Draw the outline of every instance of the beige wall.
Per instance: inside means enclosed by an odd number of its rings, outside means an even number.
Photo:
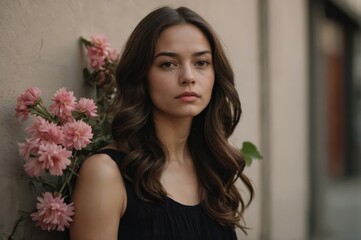
[[[269,14],[270,36],[269,42],[270,54],[270,99],[269,106],[271,110],[270,135],[271,187],[272,191],[271,200],[271,239],[280,240],[300,240],[307,239],[308,207],[308,102],[308,76],[307,53],[308,49],[307,42],[307,6],[306,1],[296,1],[274,0],[270,3]]]
[[[24,139],[23,127],[27,125],[20,123],[14,116],[15,99],[26,87],[37,86],[42,89],[44,98],[48,99],[59,87],[64,86],[74,91],[77,97],[92,95],[83,82],[81,72],[83,65],[78,36],[88,36],[99,33],[107,35],[113,46],[120,49],[133,28],[144,15],[158,6],[166,4],[173,6],[185,5],[192,8],[206,18],[214,27],[224,41],[236,75],[238,88],[243,106],[242,120],[231,141],[239,147],[244,140],[250,140],[260,147],[261,137],[259,60],[262,55],[259,51],[258,0],[237,0],[219,1],[215,0],[183,1],[114,0],[100,1],[72,0],[55,1],[29,0],[1,0],[0,5],[0,79],[1,83],[0,94],[0,193],[0,232],[9,232],[16,217],[16,210],[20,208],[30,210],[34,200],[30,198],[29,187],[21,177],[23,161],[18,155],[16,143]],[[261,187],[262,182],[261,162],[255,162],[246,172],[255,184],[256,197],[245,217],[248,226],[252,228],[247,237],[239,233],[241,239],[260,239],[261,234],[262,202],[271,201],[272,218],[270,239],[280,240],[305,239],[307,191],[306,170],[307,150],[306,77],[305,46],[306,36],[305,27],[306,17],[304,0],[288,1],[276,0],[270,2],[270,63],[272,86],[269,90],[271,95],[269,106],[272,110],[270,127],[271,135],[267,142],[271,144],[270,156],[265,156],[264,161],[271,161],[272,166],[269,170],[273,179],[270,185],[272,193],[271,199],[262,198]],[[20,235],[28,236],[35,231],[30,223],[20,227]],[[36,232],[37,239],[49,239],[47,235]]]

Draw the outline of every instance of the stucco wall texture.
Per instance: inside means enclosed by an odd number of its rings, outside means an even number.
[[[93,91],[83,82],[82,71],[84,63],[79,36],[89,37],[94,34],[106,34],[113,47],[120,50],[136,24],[150,11],[162,5],[179,6],[188,6],[200,14],[211,23],[222,39],[234,70],[243,108],[243,115],[239,125],[231,139],[232,143],[240,147],[243,141],[248,140],[260,146],[261,139],[260,98],[260,65],[258,13],[258,0],[229,0],[225,1],[209,0],[190,1],[182,0],[177,1],[163,0],[150,1],[146,0],[113,0],[99,1],[77,0],[48,1],[38,0],[0,0],[0,7],[0,135],[0,238],[10,231],[18,215],[17,210],[22,209],[29,211],[34,207],[35,199],[24,176],[23,166],[24,162],[18,153],[17,142],[24,142],[24,129],[29,123],[24,123],[15,118],[14,110],[17,96],[30,86],[38,86],[42,91],[43,100],[50,99],[56,90],[63,86],[74,92],[77,98],[93,96]],[[270,239],[305,239],[307,183],[305,173],[306,145],[305,140],[306,124],[305,114],[306,110],[305,93],[306,73],[304,59],[304,32],[292,31],[292,25],[286,25],[291,21],[303,30],[305,18],[302,11],[305,7],[302,0],[292,1],[275,0],[270,2],[275,5],[271,18],[270,28],[276,27],[276,34],[272,35],[270,46],[276,48],[271,52],[270,59],[276,61],[270,67],[275,84],[272,89],[274,96],[268,104],[273,109],[270,127],[275,130],[271,134],[269,141],[275,141],[270,156],[265,156],[264,162],[273,157],[277,159],[273,168],[265,171],[275,171],[270,185],[271,189],[277,189],[276,194],[271,196],[272,218],[272,235]],[[248,236],[238,232],[240,239],[260,239],[261,233],[262,204],[271,199],[263,199],[260,191],[262,182],[261,161],[256,161],[252,166],[246,169],[246,173],[253,181],[256,191],[256,198],[246,213],[245,220],[251,229]],[[29,220],[19,226],[18,239],[61,239],[61,235],[42,232]],[[287,62],[291,67],[289,71],[282,69],[283,65],[292,54],[301,54],[301,58],[296,58],[294,62]],[[293,178],[284,174],[283,169],[291,166],[299,168]],[[285,109],[292,118],[290,122],[283,122],[281,115]],[[293,40],[297,40],[301,47],[287,51]],[[286,103],[291,99],[300,105],[298,109]],[[296,82],[290,89],[286,89],[289,78]],[[287,11],[280,6],[286,1],[288,5]],[[282,42],[287,34],[292,34],[286,42]],[[281,147],[286,143],[292,146],[288,149]],[[293,159],[287,158],[294,153],[298,154]],[[282,130],[283,125],[288,128],[287,132]],[[272,25],[273,20],[280,25]],[[299,136],[293,144],[294,136]],[[288,231],[286,226],[293,226]],[[296,70],[295,75],[289,72]]]

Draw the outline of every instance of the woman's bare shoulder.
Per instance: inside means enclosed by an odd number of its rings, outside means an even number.
[[[124,213],[126,206],[126,192],[124,183],[119,169],[116,163],[106,154],[95,154],[85,160],[81,167],[72,196],[75,208],[75,212],[74,221],[71,227],[71,233],[72,239],[115,239],[117,232],[120,219]]]
[[[79,172],[76,183],[75,188],[74,195],[76,196],[78,192],[82,192],[88,194],[96,194],[97,198],[102,197],[107,197],[107,194],[116,195],[113,197],[120,198],[121,202],[126,201],[126,192],[125,187],[119,167],[111,157],[106,154],[101,153],[99,154],[95,154],[86,159],[82,165]]]
[[[93,178],[105,178],[104,181],[105,181],[110,178],[117,178],[121,177],[121,174],[119,169],[117,165],[113,159],[108,155],[103,153],[98,153],[100,154],[94,154],[84,161],[79,172],[79,177],[84,176],[90,177]],[[101,179],[96,179],[99,180]]]

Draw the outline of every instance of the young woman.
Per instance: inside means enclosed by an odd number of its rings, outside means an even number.
[[[71,238],[75,240],[105,239],[109,240],[122,239],[236,239],[235,228],[246,229],[240,223],[246,205],[235,185],[235,181],[240,178],[250,192],[251,200],[254,193],[251,183],[242,172],[245,164],[238,149],[231,146],[227,140],[234,130],[240,118],[241,110],[239,98],[234,85],[233,72],[219,40],[209,24],[196,13],[185,7],[175,9],[163,7],[150,13],[140,22],[131,35],[123,51],[117,71],[117,96],[113,107],[114,117],[112,130],[114,143],[86,160],[80,170],[73,197],[76,212],[71,229]]]

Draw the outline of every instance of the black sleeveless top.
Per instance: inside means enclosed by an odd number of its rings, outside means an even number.
[[[124,176],[123,178],[127,194],[127,206],[124,214],[120,221],[118,233],[118,240],[232,240],[237,239],[236,234],[234,229],[224,227],[210,218],[202,208],[200,204],[192,206],[184,205],[168,197],[165,200],[150,204],[143,201],[137,197],[131,183]],[[110,149],[105,149],[98,152],[109,155],[115,161],[119,167],[124,155],[120,152]]]

